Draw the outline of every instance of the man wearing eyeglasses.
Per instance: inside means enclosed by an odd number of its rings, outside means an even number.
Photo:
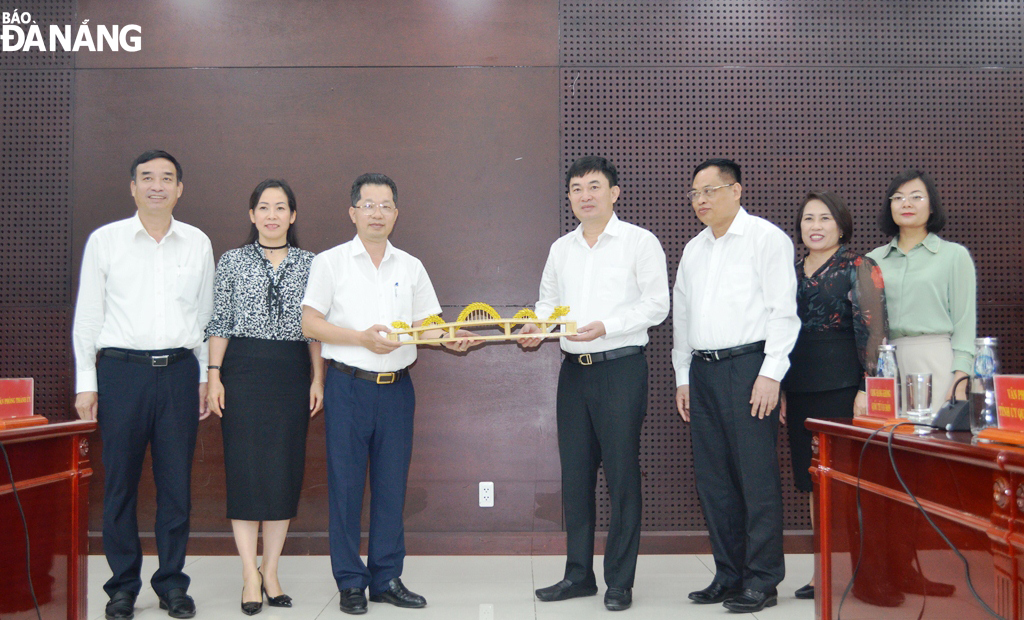
[[[303,333],[322,342],[322,355],[328,363],[324,398],[328,465],[329,537],[333,573],[340,593],[340,610],[349,614],[367,613],[365,590],[368,586],[371,600],[408,608],[425,607],[425,598],[408,590],[400,580],[405,556],[403,510],[413,437],[414,391],[408,368],[416,359],[417,347],[401,344],[386,337],[394,320],[418,327],[428,316],[442,312],[426,270],[418,259],[391,245],[389,238],[398,216],[397,185],[384,174],[363,174],[352,184],[348,213],[358,232],[354,239],[317,255],[312,264],[303,303]],[[368,465],[372,501],[367,565],[360,559],[360,518]],[[460,330],[457,338],[444,343],[444,347],[460,352],[475,344],[471,332]],[[423,331],[423,339],[446,337],[444,330]]]
[[[589,156],[575,160],[566,175],[569,202],[581,226],[553,242],[541,279],[537,316],[548,317],[555,306],[570,306],[568,318],[578,321],[577,335],[562,338],[561,346],[565,355],[559,375],[556,410],[563,501],[567,538],[567,557],[563,581],[536,591],[537,600],[549,602],[597,594],[598,590],[593,565],[594,540],[596,519],[595,488],[598,466],[603,464],[611,502],[611,517],[604,559],[605,608],[613,612],[630,608],[640,540],[642,498],[639,453],[640,433],[647,406],[648,369],[644,351],[649,329],[666,319],[670,304],[665,254],[657,237],[647,230],[618,219],[613,210],[620,193],[616,169],[606,158]],[[543,341],[535,336],[519,340],[524,348],[536,348]],[[539,331],[536,325],[525,325],[520,333],[525,336]]]
[[[777,603],[776,587],[784,577],[781,483],[776,448],[778,425],[779,384],[789,367],[788,356],[797,339],[800,323],[796,313],[796,285],[793,243],[776,225],[748,213],[741,205],[741,168],[728,159],[710,159],[696,167],[689,196],[697,217],[707,227],[685,245],[674,288],[674,344],[672,354],[677,386],[676,404],[683,420],[690,423],[697,490],[708,526],[716,567],[712,585],[688,595],[697,604],[721,603],[732,612],[755,612]]]

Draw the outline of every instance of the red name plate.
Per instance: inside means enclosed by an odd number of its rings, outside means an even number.
[[[22,379],[0,379],[0,420],[5,419],[33,416],[33,391],[34,381],[31,377]]]
[[[998,428],[1007,430],[1024,431],[1024,375],[995,375],[994,380],[998,421]]]
[[[868,377],[866,381],[867,401],[867,416],[891,419],[899,415],[896,405],[896,378]]]

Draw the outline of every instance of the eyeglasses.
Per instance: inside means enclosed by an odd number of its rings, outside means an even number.
[[[358,209],[367,214],[371,214],[379,208],[382,214],[389,215],[396,210],[396,206],[391,204],[383,203],[385,204],[378,204],[371,202],[365,202],[367,203],[354,205],[352,207]]]
[[[908,197],[900,194],[894,194],[888,198],[892,204],[899,204],[907,202],[908,200],[915,205],[921,205],[927,198],[927,196],[923,194],[912,194]]]
[[[690,190],[687,194],[691,202],[696,202],[699,197],[703,195],[704,199],[710,199],[714,191],[737,184],[733,183],[711,187],[705,187],[700,190]]]

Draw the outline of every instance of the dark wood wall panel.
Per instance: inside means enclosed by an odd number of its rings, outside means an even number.
[[[477,1],[423,0],[412,2],[382,2],[378,0],[291,0],[287,2],[266,2],[258,0],[183,3],[176,0],[150,0],[146,2],[120,2],[109,0],[79,0],[79,17],[106,24],[140,24],[143,32],[142,50],[132,54],[92,54],[78,57],[79,67],[249,67],[368,66],[380,67],[425,66],[556,66],[558,47],[558,4],[553,0],[499,0]]]
[[[562,3],[562,85],[563,168],[585,153],[606,155],[618,165],[623,191],[616,210],[621,217],[656,232],[665,247],[673,282],[684,244],[703,228],[685,196],[695,166],[708,157],[733,157],[743,167],[744,203],[750,211],[777,223],[795,238],[794,213],[809,188],[833,189],[846,199],[856,219],[852,247],[862,253],[887,241],[875,224],[889,180],[906,167],[921,167],[935,177],[950,217],[942,236],[967,246],[978,268],[979,335],[999,336],[1001,357],[1007,372],[1024,372],[1024,336],[1020,329],[1024,299],[1019,188],[1024,180],[1024,111],[1020,95],[1024,82],[1020,33],[1023,12],[1019,3],[889,2],[866,6],[861,3],[757,2],[683,3],[596,1]],[[650,333],[651,392],[641,451],[645,485],[646,530],[703,530],[705,525],[694,489],[689,431],[675,412],[670,320]],[[782,432],[779,444],[788,530],[810,528],[805,495],[792,489],[787,436]],[[563,200],[563,232],[577,226],[567,202]],[[599,514],[605,526],[609,515],[606,491],[602,490]]]

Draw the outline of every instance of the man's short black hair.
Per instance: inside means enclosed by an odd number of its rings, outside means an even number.
[[[398,199],[398,191],[395,183],[389,176],[379,173],[364,173],[355,180],[352,186],[350,194],[350,204],[355,207],[360,199],[362,186],[367,185],[386,185],[391,189],[396,206]]]
[[[741,183],[741,173],[740,166],[731,160],[723,158],[713,158],[705,161],[696,167],[693,174],[694,179],[698,173],[707,168],[711,167],[715,167],[719,169],[722,177],[732,183]]]
[[[566,188],[568,191],[571,179],[581,177],[593,172],[600,172],[608,179],[609,187],[614,187],[618,185],[618,178],[615,166],[605,158],[597,156],[584,156],[574,161],[566,174]]]
[[[889,185],[879,215],[878,222],[883,233],[889,236],[896,236],[899,232],[899,227],[893,219],[892,214],[890,197],[904,184],[915,179],[920,179],[926,187],[930,208],[930,214],[926,224],[926,231],[937,233],[944,228],[947,219],[946,212],[935,184],[931,177],[926,172],[913,169],[909,169],[896,176]]]
[[[161,158],[170,161],[174,166],[176,170],[176,181],[181,183],[183,174],[181,165],[174,157],[165,151],[161,150],[149,150],[138,156],[132,163],[130,171],[130,178],[134,181],[136,177],[136,172],[138,165],[150,161]]]
[[[840,241],[847,244],[852,236],[853,228],[853,218],[844,201],[841,197],[830,191],[813,190],[808,193],[796,215],[796,229],[797,237],[802,240],[802,220],[806,206],[812,200],[818,200],[825,204],[837,225],[840,232]]]

